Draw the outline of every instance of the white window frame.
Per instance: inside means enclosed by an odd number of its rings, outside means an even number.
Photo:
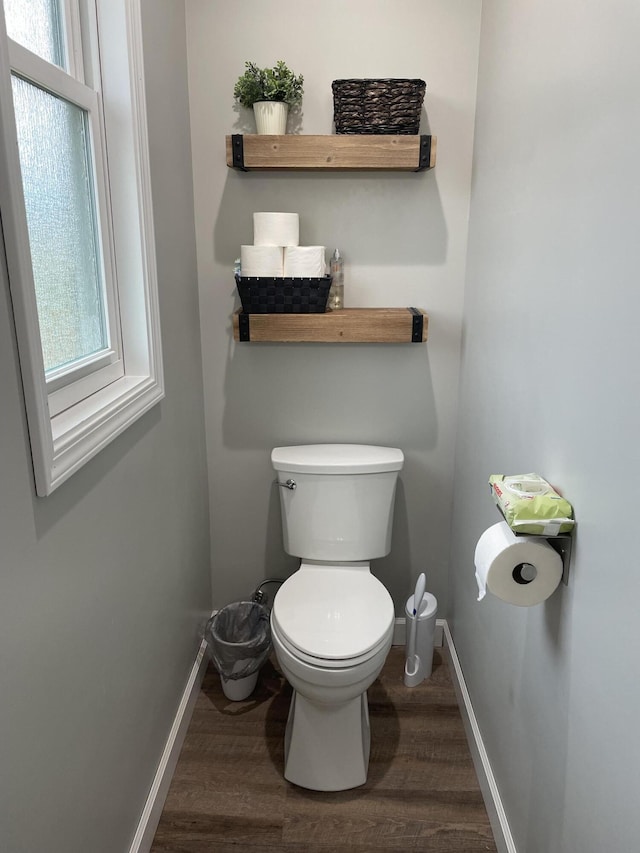
[[[9,39],[9,58],[12,71],[18,76],[54,95],[81,108],[86,113],[89,126],[94,203],[96,207],[98,256],[102,289],[102,303],[107,317],[108,345],[100,351],[46,373],[50,415],[55,416],[124,375],[117,288],[114,269],[113,242],[111,231],[111,206],[108,182],[103,115],[100,92],[84,84],[84,71],[78,64],[78,49],[74,53],[73,65],[77,68],[78,79]]]
[[[105,225],[112,233],[100,238],[114,246],[114,257],[106,260],[118,268],[117,305],[121,327],[109,351],[106,368],[117,371],[107,384],[95,391],[91,372],[59,390],[60,381],[46,385],[18,154],[10,75],[12,59],[21,75],[28,77],[21,49],[11,42],[10,51],[0,49],[0,207],[37,494],[48,495],[132,423],[164,397],[162,361],[144,83],[140,0],[94,0],[82,0],[88,13],[94,15],[99,42],[103,101],[94,105],[100,120],[94,130],[98,146],[105,145],[109,164],[108,184],[111,212],[103,211]],[[65,34],[76,69],[81,59],[76,35]],[[91,56],[99,55],[91,27],[84,27],[83,37],[92,41]],[[97,75],[95,63],[84,70],[90,87]],[[8,44],[3,13],[0,17],[0,40]],[[69,405],[69,388],[84,392]],[[59,94],[71,101],[66,91]]]

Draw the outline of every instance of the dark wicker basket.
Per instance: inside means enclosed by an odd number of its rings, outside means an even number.
[[[426,88],[425,81],[418,79],[395,79],[355,79],[335,80],[332,84],[334,104],[334,121],[337,134],[419,134],[420,115]]]
[[[327,301],[332,279],[330,275],[317,278],[302,278],[256,277],[236,276],[236,283],[243,311],[250,314],[265,313],[299,314],[325,313]]]

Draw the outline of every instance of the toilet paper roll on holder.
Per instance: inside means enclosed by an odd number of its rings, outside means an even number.
[[[552,546],[561,557],[563,570],[561,580],[564,585],[568,585],[568,580],[572,549],[573,532],[553,534],[555,535],[543,534],[518,533],[511,528],[516,537],[520,536],[537,537],[544,539]],[[502,519],[506,521],[506,518],[498,505],[495,506]]]

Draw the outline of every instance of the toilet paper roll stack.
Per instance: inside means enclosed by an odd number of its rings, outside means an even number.
[[[253,214],[254,236],[254,244],[241,246],[241,273],[243,277],[290,277],[294,278],[323,277],[326,273],[325,246],[299,246],[299,217],[297,213],[257,212]]]
[[[542,536],[516,536],[506,522],[500,522],[487,529],[479,539],[475,552],[476,579],[479,591],[478,600],[484,599],[487,590],[505,602],[520,606],[532,606],[545,601],[559,585],[562,577],[562,559],[556,551]]]

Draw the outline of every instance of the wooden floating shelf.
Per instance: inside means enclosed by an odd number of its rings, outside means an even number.
[[[428,135],[370,135],[366,134],[350,135],[245,135],[237,134],[226,137],[227,166],[244,171],[261,170],[368,170],[423,171],[436,165],[436,137]]]
[[[239,341],[262,342],[390,343],[423,343],[427,341],[428,315],[419,308],[355,308],[318,314],[245,314],[240,308],[233,316],[234,340]]]

